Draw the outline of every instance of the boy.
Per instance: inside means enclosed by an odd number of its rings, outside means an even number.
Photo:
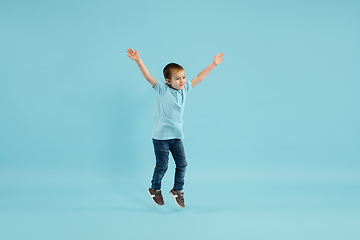
[[[199,83],[219,64],[223,61],[223,53],[215,55],[212,63],[201,72],[192,80],[189,82],[186,81],[184,69],[180,65],[173,63],[166,65],[163,71],[166,83],[158,81],[152,77],[142,61],[137,50],[133,51],[130,47],[127,51],[127,56],[136,62],[144,78],[150,83],[153,88],[159,95],[155,107],[155,118],[152,136],[153,140],[154,150],[156,158],[156,164],[151,182],[152,184],[148,191],[154,203],[158,205],[164,205],[163,198],[161,192],[161,181],[168,167],[168,160],[169,150],[172,154],[176,165],[174,184],[174,188],[170,191],[170,195],[174,198],[176,204],[181,208],[185,207],[183,194],[184,177],[187,164],[183,145],[181,140],[184,136],[182,130],[183,121],[182,120],[186,97],[189,91]]]

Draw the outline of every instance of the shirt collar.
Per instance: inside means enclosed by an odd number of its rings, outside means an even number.
[[[178,90],[171,88],[166,82],[166,84],[170,90],[170,91],[180,93],[182,92],[182,90]]]

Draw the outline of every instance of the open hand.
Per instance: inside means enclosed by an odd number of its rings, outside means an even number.
[[[215,65],[216,66],[221,63],[224,59],[223,57],[223,53],[220,54],[220,51],[218,54],[214,56],[214,60],[213,61]]]
[[[127,54],[128,52],[127,56],[133,60],[136,61],[138,61],[140,57],[138,52],[135,48],[135,51],[130,48],[128,49],[127,50]]]

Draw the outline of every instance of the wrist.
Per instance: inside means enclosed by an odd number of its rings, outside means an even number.
[[[134,60],[136,63],[140,63],[141,62],[141,58],[139,57],[138,59]]]

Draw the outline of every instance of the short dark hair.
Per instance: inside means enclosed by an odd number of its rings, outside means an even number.
[[[171,74],[174,72],[181,71],[185,69],[183,67],[176,63],[170,63],[166,65],[163,71],[164,77],[166,79],[171,79]]]

